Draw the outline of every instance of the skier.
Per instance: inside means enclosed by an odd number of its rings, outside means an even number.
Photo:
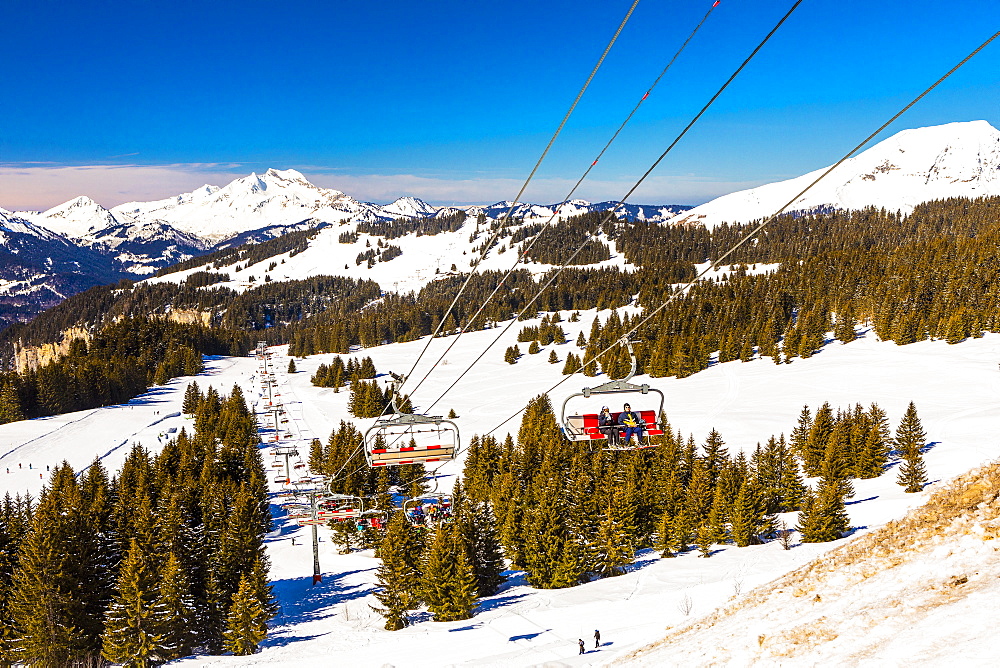
[[[585,654],[585,644],[583,640],[578,638],[579,654],[581,655]]]
[[[595,630],[594,634],[595,644],[595,649],[600,647],[601,645],[601,637],[600,632],[599,630]]]
[[[613,447],[618,446],[620,442],[619,435],[620,433],[614,417],[607,406],[603,406],[598,417],[598,425],[599,429],[606,437],[608,441],[608,445]]]
[[[624,442],[627,447],[633,435],[635,435],[637,445],[641,444],[642,433],[644,424],[640,416],[631,410],[630,404],[626,403],[618,418],[619,424],[625,427],[624,432]]]

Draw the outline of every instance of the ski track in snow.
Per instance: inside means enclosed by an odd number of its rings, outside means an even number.
[[[260,654],[248,657],[194,657],[177,662],[182,665],[245,666],[251,665],[452,666],[603,665],[663,636],[666,629],[704,614],[797,567],[841,543],[800,545],[786,552],[776,542],[744,548],[720,545],[712,559],[700,559],[695,552],[672,559],[659,559],[655,552],[642,551],[627,574],[567,589],[539,591],[528,587],[519,572],[495,596],[483,599],[473,619],[448,623],[432,622],[426,613],[416,615],[417,624],[396,633],[383,630],[381,618],[370,609],[377,561],[369,550],[338,556],[326,528],[321,529],[320,557],[325,581],[312,588],[309,529],[299,527],[274,506],[275,528],[265,539],[281,609]],[[718,428],[731,454],[752,451],[758,442],[793,428],[803,403],[814,409],[827,400],[834,408],[879,402],[895,426],[909,401],[914,400],[932,444],[925,456],[932,481],[946,480],[998,455],[994,429],[1000,413],[1000,335],[994,334],[950,346],[940,340],[899,347],[861,331],[861,338],[847,345],[833,341],[811,358],[777,366],[769,359],[718,364],[687,378],[645,379],[667,394],[667,412],[672,428],[703,442],[710,428]],[[0,466],[31,461],[36,469],[17,469],[2,478],[7,492],[40,491],[39,468],[65,460],[81,471],[99,454],[110,471],[118,470],[127,452],[124,445],[136,441],[157,452],[168,429],[193,426],[178,414],[189,378],[178,378],[124,405],[0,426]],[[513,344],[521,326],[539,324],[530,320],[513,327],[470,375],[438,404],[435,414],[455,408],[465,444],[473,434],[485,432],[560,378],[562,365],[580,330],[588,333],[595,311],[586,311],[578,323],[561,322],[570,343],[550,345],[510,366],[502,361],[504,347]],[[298,374],[285,374],[288,358],[278,353],[273,365],[303,460],[310,437],[324,439],[345,418],[364,430],[374,421],[353,419],[345,412],[349,392],[313,387],[308,380],[320,363],[329,363],[333,355],[316,355],[297,363]],[[928,492],[905,495],[895,483],[895,467],[878,479],[856,481],[857,494],[848,508],[857,537],[920,504]],[[466,333],[412,400],[418,408],[434,400],[499,330]],[[210,384],[226,395],[236,382],[252,404],[261,396],[254,358],[209,358],[206,372],[196,377],[203,391]],[[367,349],[351,354],[356,359],[371,355],[380,374],[406,371],[424,340]],[[565,384],[552,399],[558,410],[564,396],[593,381],[580,377]],[[440,467],[441,489],[451,487],[461,463],[449,462]],[[435,340],[426,358],[428,366],[452,339]],[[606,646],[593,650],[593,629],[600,629]],[[577,637],[587,641],[587,655],[577,656]],[[560,363],[547,364],[549,350],[556,350]],[[520,422],[514,419],[505,429],[515,434]],[[689,615],[682,610],[686,596],[692,601]]]

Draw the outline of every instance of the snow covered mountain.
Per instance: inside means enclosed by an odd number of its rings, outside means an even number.
[[[342,233],[356,234],[359,225],[389,222],[402,218],[419,220],[444,217],[462,213],[462,208],[436,207],[415,197],[402,197],[387,205],[362,202],[338,190],[317,187],[295,170],[272,170],[239,178],[222,187],[210,185],[160,201],[127,203],[109,210],[84,195],[46,211],[14,213],[18,226],[30,225],[37,238],[91,251],[82,265],[90,267],[94,275],[78,284],[88,286],[125,276],[140,278],[195,256],[248,243],[259,243],[295,231],[322,227],[322,238],[309,242],[317,248],[273,279],[302,278],[325,272],[367,276],[374,262],[357,262],[358,248],[338,242]],[[420,234],[412,230],[393,242],[414,259],[421,258],[420,267],[404,267],[397,261],[389,272],[376,271],[383,283],[399,288],[401,277],[407,288],[418,288],[455,263],[458,256],[475,251],[468,232],[437,236],[435,243],[416,239]],[[628,205],[622,213],[649,221],[661,220],[685,207]],[[554,214],[555,205],[518,204],[513,216],[546,221]],[[505,215],[509,207],[507,201],[484,207],[471,207],[466,213],[474,223],[481,212],[489,221]],[[610,203],[592,205],[579,199],[561,206],[560,216],[575,215],[593,210],[608,210]],[[265,271],[252,265],[240,274],[234,271],[234,284],[249,283]],[[78,291],[58,280],[66,292],[51,285],[51,294],[68,295]],[[37,270],[34,280],[45,283],[44,269]],[[361,243],[375,245],[376,241],[367,237]],[[11,295],[22,289],[11,285]],[[20,243],[31,245],[25,236]],[[38,303],[52,305],[50,299]],[[184,273],[170,278],[183,279]]]
[[[971,121],[902,131],[845,162],[815,187],[788,208],[789,212],[823,211],[833,209],[857,209],[874,206],[909,213],[916,204],[931,200],[955,197],[1000,196],[1000,132],[985,121]],[[726,195],[670,218],[670,223],[701,223],[711,227],[722,222],[743,223],[771,215],[824,172],[826,167],[796,178]]]
[[[88,248],[76,245],[69,240],[14,213],[0,209],[0,326],[29,317],[58,303],[68,296],[97,285],[111,283],[124,277],[107,258]]]
[[[88,197],[82,196],[30,217],[35,222],[54,232],[69,238],[85,237],[88,233],[119,225],[119,220],[108,210]]]

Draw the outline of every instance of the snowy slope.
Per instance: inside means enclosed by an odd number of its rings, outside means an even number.
[[[1000,132],[985,121],[971,121],[902,131],[870,148],[844,163],[804,196],[794,201],[787,211],[821,211],[833,209],[857,209],[873,206],[909,213],[916,204],[931,200],[956,197],[1000,196]],[[671,224],[700,222],[710,227],[722,222],[743,223],[769,216],[787,203],[827,169],[823,168],[796,178],[726,195],[670,218]]]
[[[1000,543],[1000,463],[994,462],[963,476],[936,492],[926,506],[911,511],[906,517],[845,545],[795,571],[749,593],[726,608],[668,634],[666,639],[619,661],[622,666],[709,666],[722,664],[804,666],[827,665],[995,665],[996,633],[985,633],[981,620],[1000,614]]]
[[[474,619],[444,624],[425,620],[400,632],[383,631],[380,618],[369,609],[377,561],[369,551],[337,556],[325,528],[320,556],[325,582],[310,587],[311,557],[306,531],[280,516],[267,544],[282,609],[260,654],[250,657],[197,657],[180,663],[192,665],[359,666],[520,666],[555,662],[566,666],[604,664],[663,637],[665,629],[701,616],[843,544],[853,542],[923,502],[928,493],[903,494],[892,469],[880,478],[856,482],[855,502],[848,507],[853,525],[863,527],[854,537],[832,544],[802,545],[786,552],[776,543],[745,548],[726,547],[707,561],[693,553],[665,561],[643,552],[629,574],[568,589],[540,591],[528,587],[517,573],[499,594],[483,601]],[[719,429],[731,453],[750,450],[770,435],[791,429],[804,402],[814,407],[827,400],[836,407],[878,401],[895,425],[910,400],[916,401],[924,427],[935,446],[925,455],[931,480],[944,481],[998,456],[993,430],[1000,413],[1000,383],[995,366],[1000,354],[1000,335],[990,334],[952,346],[932,340],[902,347],[867,334],[847,345],[833,343],[809,359],[776,366],[769,359],[717,365],[686,379],[652,379],[668,395],[667,415],[673,427],[702,441],[711,427]],[[186,379],[177,379],[126,405],[0,426],[0,477],[9,491],[37,490],[44,481],[44,467],[65,459],[78,468],[98,454],[110,469],[120,466],[133,440],[156,449],[172,430],[191,423],[178,415]],[[510,365],[502,361],[502,350],[513,342],[520,322],[433,411],[456,410],[465,439],[494,427],[534,395],[561,379],[560,364],[547,364],[547,350]],[[310,386],[309,375],[330,355],[318,355],[297,363],[299,374],[283,374],[287,360],[279,355],[274,364],[296,436],[325,438],[346,414],[347,393]],[[418,409],[431,403],[495,335],[496,329],[466,334],[414,396]],[[227,389],[237,382],[251,400],[259,396],[253,358],[212,359],[198,383]],[[355,355],[372,356],[380,372],[407,372],[423,341],[369,348]],[[984,644],[1000,642],[1000,634],[986,615],[963,617],[966,628]],[[577,657],[576,638],[590,639],[595,628],[600,628],[607,646]],[[853,648],[848,642],[822,657],[824,665],[850,665]],[[452,339],[436,340],[414,377],[419,377]],[[594,312],[585,312],[579,323],[562,322],[571,340],[590,325]],[[549,346],[562,359],[577,347],[569,343]],[[455,462],[442,467],[440,474],[452,477],[460,466]],[[660,658],[647,665],[669,665],[670,657]],[[442,479],[442,490],[450,487],[453,477]],[[688,616],[683,612],[685,599],[692,601]],[[363,429],[372,420],[354,420]],[[516,433],[517,420],[506,428]]]

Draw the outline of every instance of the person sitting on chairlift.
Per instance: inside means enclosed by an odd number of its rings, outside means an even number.
[[[631,410],[630,404],[626,403],[618,417],[619,424],[625,427],[624,432],[624,445],[628,446],[633,435],[635,436],[636,441],[636,445],[641,445],[643,428],[645,426],[643,421],[639,415]]]
[[[599,431],[605,435],[609,446],[615,447],[619,445],[619,427],[610,411],[608,407],[604,405],[598,417],[598,425]]]

